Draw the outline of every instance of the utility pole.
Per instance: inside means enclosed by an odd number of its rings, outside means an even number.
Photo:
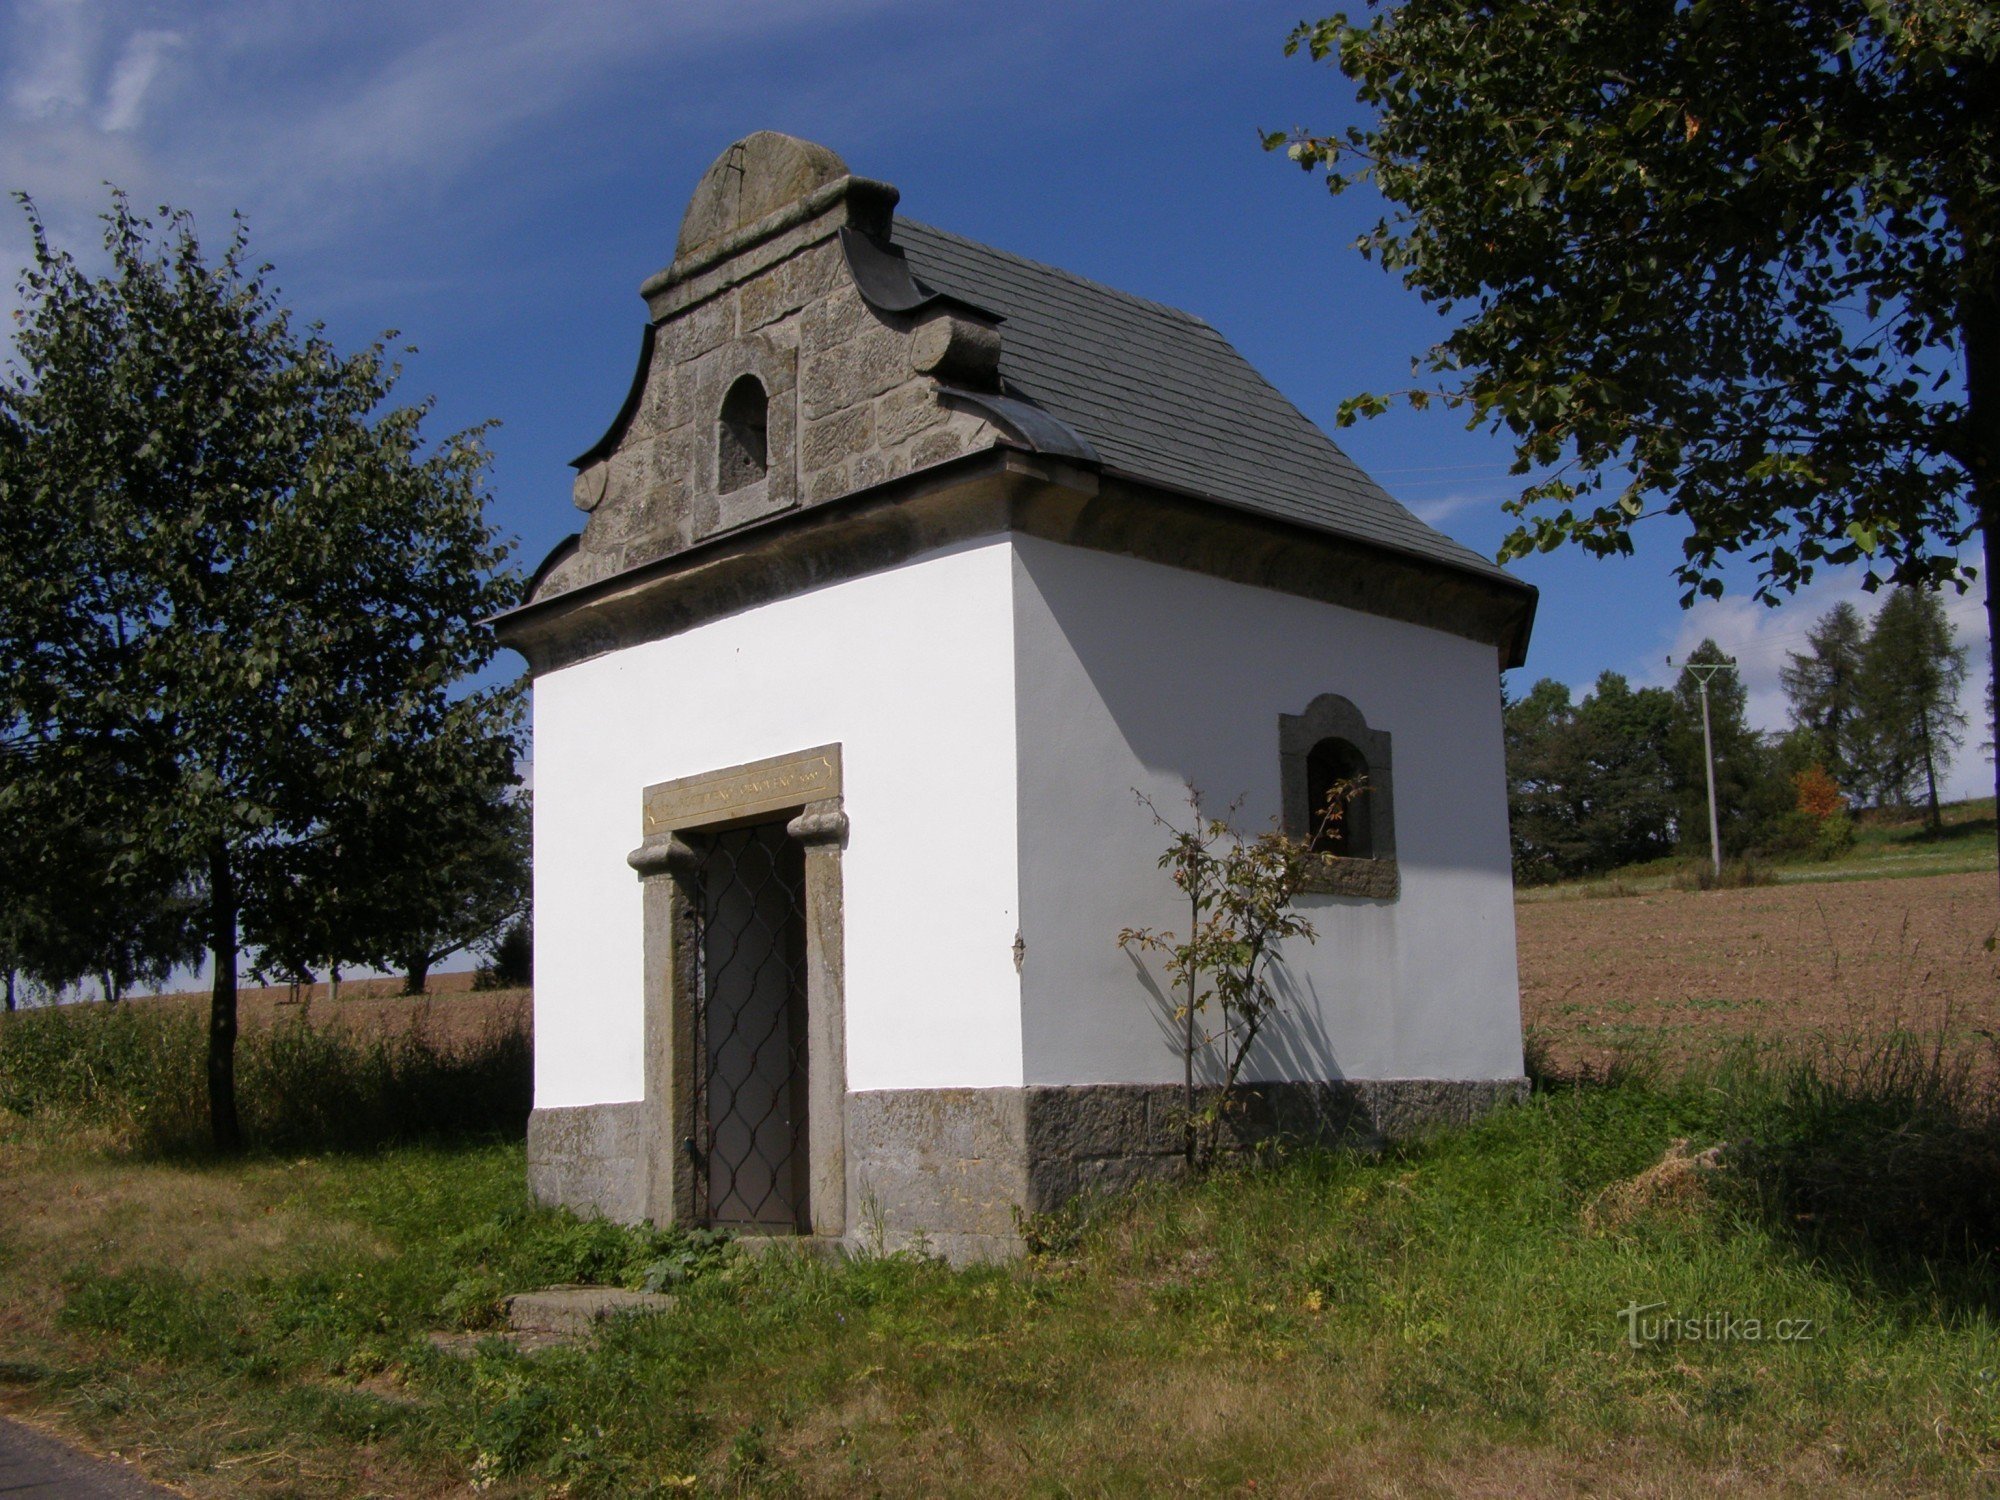
[[[1684,662],[1683,669],[1696,676],[1701,700],[1712,865],[1716,876],[1720,876],[1722,867],[1709,704],[1709,682],[1716,673],[1736,668],[1735,659],[1726,657],[1716,662]],[[1670,655],[1666,660],[1669,666],[1675,665]]]

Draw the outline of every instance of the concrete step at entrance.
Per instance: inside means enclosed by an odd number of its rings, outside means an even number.
[[[572,1338],[588,1336],[607,1320],[626,1316],[657,1315],[671,1312],[678,1303],[673,1295],[594,1286],[559,1286],[515,1295],[507,1301],[508,1326],[513,1333]]]

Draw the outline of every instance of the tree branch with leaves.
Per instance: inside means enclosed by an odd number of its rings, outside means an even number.
[[[1356,244],[1458,324],[1417,360],[1416,403],[1438,398],[1512,440],[1522,488],[1502,560],[1574,544],[1600,556],[1630,553],[1634,525],[1657,514],[1680,524],[1682,602],[1721,594],[1724,561],[1747,555],[1767,601],[1807,584],[1822,567],[1860,565],[1866,585],[1966,586],[1959,548],[1977,537],[1984,547],[1989,635],[2000,620],[2000,188],[2000,23],[1990,5],[1961,0],[1802,0],[1776,5],[1633,5],[1605,0],[1406,0],[1299,26],[1287,45],[1344,72],[1373,117],[1340,133],[1274,132],[1265,139],[1339,193],[1366,183],[1391,207]],[[1362,393],[1342,406],[1343,423],[1387,409],[1392,397]]]

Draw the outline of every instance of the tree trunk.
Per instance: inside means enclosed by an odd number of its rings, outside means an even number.
[[[1931,730],[1927,711],[1919,715],[1919,727],[1926,781],[1928,804],[1927,829],[1934,836],[1941,834],[1942,824],[1937,788]]]
[[[7,1013],[14,1013],[17,1008],[17,971],[11,964],[6,970],[5,995],[5,1009]]]
[[[420,996],[425,993],[429,968],[432,960],[426,955],[410,959],[407,963],[405,983],[402,992],[406,996]]]
[[[1183,1084],[1183,1108],[1184,1118],[1183,1147],[1186,1166],[1191,1173],[1197,1166],[1197,1132],[1195,1110],[1194,1064],[1196,1045],[1196,1008],[1198,973],[1191,962],[1188,967],[1183,1040],[1184,1079]],[[1197,872],[1190,872],[1191,915],[1188,940],[1191,948],[1197,937],[1201,904]]]
[[[219,842],[211,852],[209,877],[210,941],[213,969],[207,1071],[211,1132],[215,1149],[227,1153],[240,1151],[242,1143],[235,1088],[234,1052],[237,1036],[238,893],[228,848]]]
[[[2000,691],[2000,593],[1996,593],[1996,572],[2000,572],[2000,265],[1990,260],[1964,267],[1964,297],[1960,322],[1964,339],[1966,374],[1966,437],[1962,454],[1972,477],[1972,510],[1978,518],[1982,534],[1989,650],[1989,674]],[[1995,749],[1996,849],[2000,849],[2000,749]],[[1972,212],[1977,215],[1984,205],[1972,205]]]

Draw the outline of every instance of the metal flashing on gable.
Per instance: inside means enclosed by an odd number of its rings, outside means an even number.
[[[957,308],[975,315],[982,320],[997,323],[1003,321],[999,315],[977,303],[927,287],[912,275],[903,251],[847,226],[839,231],[839,241],[855,286],[870,307],[882,313],[909,314],[935,307]]]
[[[1011,433],[1034,452],[1094,465],[1100,462],[1098,452],[1075,429],[1038,406],[1014,397],[967,390],[941,384],[937,393],[947,401],[965,407]]]
[[[643,395],[654,352],[658,324],[648,323],[642,334],[642,347],[635,371],[622,404],[608,428],[592,446],[570,462],[571,466],[579,471],[611,454],[637,411]]]

